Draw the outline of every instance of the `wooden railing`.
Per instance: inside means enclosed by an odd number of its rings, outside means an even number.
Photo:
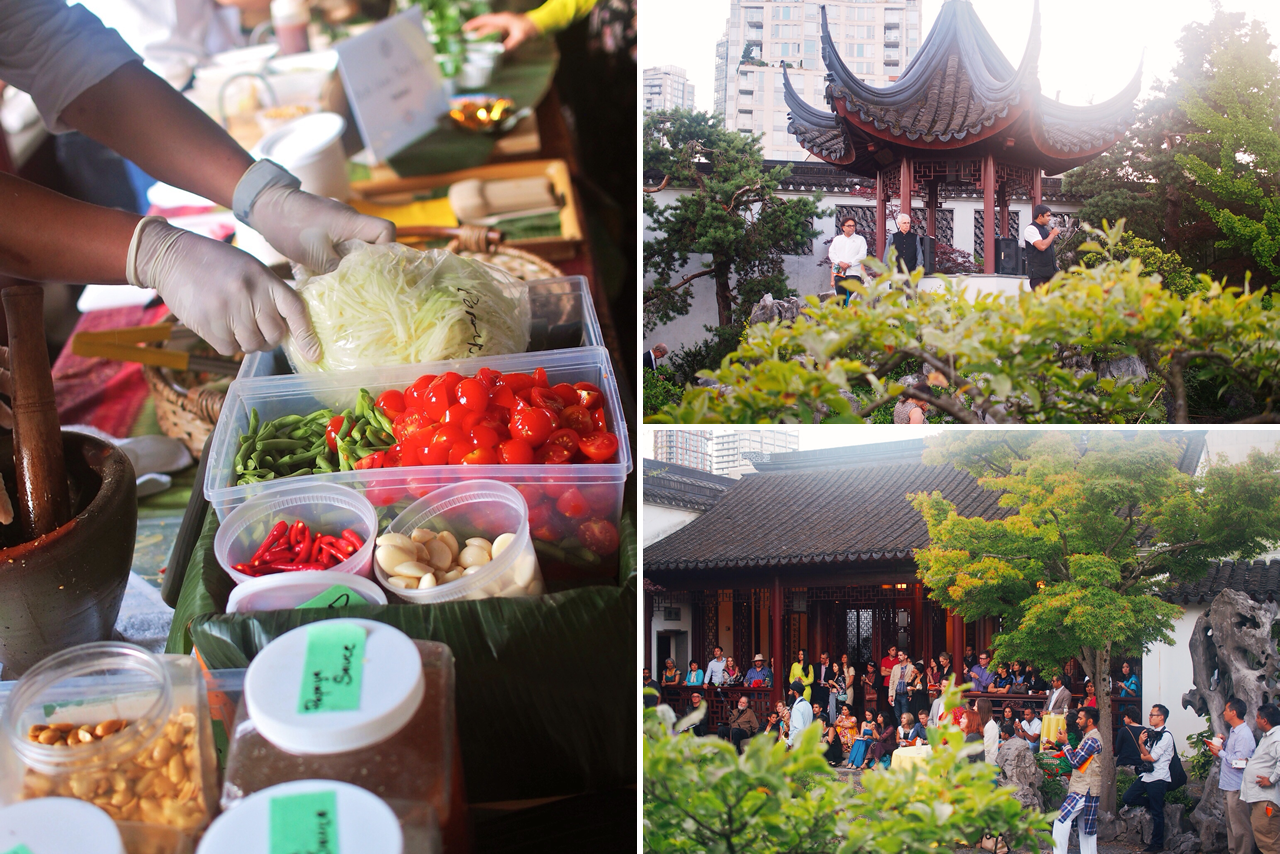
[[[702,702],[709,706],[707,721],[712,735],[719,725],[727,722],[730,712],[736,708],[740,697],[745,695],[748,699],[750,708],[754,711],[762,729],[767,726],[768,716],[772,710],[770,688],[751,688],[706,686],[700,687],[666,686],[661,689],[662,701],[672,707],[680,717],[690,709],[690,696],[696,692],[703,696]]]

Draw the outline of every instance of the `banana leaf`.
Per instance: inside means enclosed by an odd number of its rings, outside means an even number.
[[[636,576],[630,575],[622,587],[589,587],[528,599],[493,599],[429,605],[362,606],[324,611],[313,609],[195,617],[190,629],[196,648],[210,669],[245,667],[266,644],[287,631],[313,621],[341,616],[363,617],[393,625],[413,638],[446,642],[456,657],[456,706],[468,800],[477,803],[559,796],[635,783],[635,746],[638,718],[632,664],[636,656]]]

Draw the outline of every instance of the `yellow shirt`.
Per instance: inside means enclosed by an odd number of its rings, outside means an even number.
[[[587,15],[596,4],[597,0],[547,0],[541,6],[527,13],[527,17],[534,23],[540,33],[555,32],[561,31]]]
[[[803,667],[799,662],[795,662],[791,667],[788,679],[788,686],[798,678],[805,686],[804,695],[805,700],[811,700],[811,686],[815,678],[812,664],[806,663]],[[807,669],[807,678],[804,674]]]

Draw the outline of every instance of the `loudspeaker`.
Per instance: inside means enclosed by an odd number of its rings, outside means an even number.
[[[1016,276],[1021,274],[1021,253],[1020,242],[1015,238],[997,238],[995,242],[996,257],[995,274]]]
[[[920,260],[923,267],[925,275],[934,275],[935,271],[936,257],[936,238],[925,235],[921,240],[923,256]]]

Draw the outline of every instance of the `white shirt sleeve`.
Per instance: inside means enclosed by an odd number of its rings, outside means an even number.
[[[1023,233],[1024,242],[1029,246],[1042,239],[1039,231],[1035,225],[1027,225]]]
[[[30,94],[46,126],[57,134],[73,129],[60,121],[62,111],[84,91],[104,79],[121,66],[139,58],[115,31],[105,28],[97,18],[79,5],[67,6],[64,0],[0,0],[0,79]]]
[[[989,764],[995,765],[1000,742],[999,726],[993,718],[984,728],[983,737],[985,756],[985,761]]]

